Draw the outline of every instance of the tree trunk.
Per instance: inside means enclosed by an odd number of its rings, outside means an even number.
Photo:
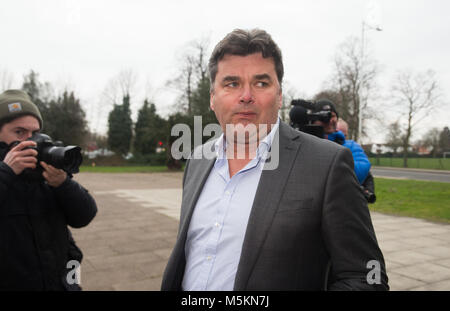
[[[410,107],[408,115],[408,124],[404,141],[403,148],[404,148],[403,153],[403,167],[406,168],[408,167],[407,161],[408,159],[408,150],[409,144],[412,128],[411,129],[412,125],[413,106],[413,102],[411,100],[410,103]]]

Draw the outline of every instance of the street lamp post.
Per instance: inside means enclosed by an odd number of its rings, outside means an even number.
[[[370,30],[382,31],[382,28],[378,26],[377,27],[373,27],[365,23],[364,19],[362,22],[361,44],[361,54],[360,59],[361,63],[360,70],[360,84],[358,90],[358,96],[359,100],[358,109],[358,139],[361,144],[362,132],[362,90],[361,92],[362,84],[362,80],[364,64],[364,37],[366,28]]]

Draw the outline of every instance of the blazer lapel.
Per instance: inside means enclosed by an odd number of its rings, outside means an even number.
[[[184,187],[183,192],[182,208],[181,209],[182,213],[180,219],[180,235],[184,239],[188,229],[194,208],[202,190],[205,183],[212,169],[216,159],[209,159],[191,160],[192,172],[194,173],[189,178],[189,179]]]
[[[194,208],[200,194],[216,159],[207,159],[203,158],[197,159],[193,158],[189,163],[188,174],[192,173],[186,180],[184,185],[179,228],[178,237],[164,274],[162,286],[162,290],[180,290],[186,262],[184,249],[187,233]]]
[[[276,135],[272,144],[271,153],[279,151],[278,169],[263,170],[255,196],[246,231],[234,286],[234,290],[245,290],[251,273],[269,229],[273,218],[279,203],[294,161],[297,155],[300,144],[298,135],[284,123],[280,121],[279,135]]]

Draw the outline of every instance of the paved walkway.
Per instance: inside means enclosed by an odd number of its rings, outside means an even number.
[[[163,271],[175,241],[178,228],[179,204],[181,200],[182,173],[131,174],[113,174],[79,173],[74,178],[91,191],[96,200],[99,211],[96,218],[88,227],[80,229],[72,229],[75,239],[84,252],[84,257],[81,269],[81,286],[86,290],[159,290]],[[438,224],[413,218],[390,216],[372,212],[372,218],[378,240],[385,257],[391,290],[450,290],[450,225]]]

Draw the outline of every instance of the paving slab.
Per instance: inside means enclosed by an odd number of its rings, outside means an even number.
[[[445,281],[429,283],[428,284],[417,287],[414,287],[409,290],[418,291],[447,291],[450,287],[450,280],[443,280]]]
[[[429,284],[432,283],[442,282],[450,279],[450,268],[449,268],[429,262],[425,262],[417,264],[401,267],[399,267],[394,270],[396,274],[400,274],[406,277],[409,277]]]
[[[88,189],[96,200],[98,207],[98,214],[89,226],[79,229],[71,229],[78,244],[83,251],[84,257],[81,267],[81,285],[84,290],[113,290],[152,291],[159,290],[163,273],[177,236],[181,197],[182,173],[141,173],[125,174],[103,173],[79,173],[74,178]],[[450,225],[431,222],[415,218],[394,216],[371,212],[371,216],[379,244],[384,254],[391,290],[450,290]]]
[[[428,285],[426,282],[415,279],[410,277],[395,273],[396,272],[390,271],[388,269],[389,285],[392,291],[393,290],[403,290],[401,291],[411,290],[415,288],[418,288],[423,287]]]

